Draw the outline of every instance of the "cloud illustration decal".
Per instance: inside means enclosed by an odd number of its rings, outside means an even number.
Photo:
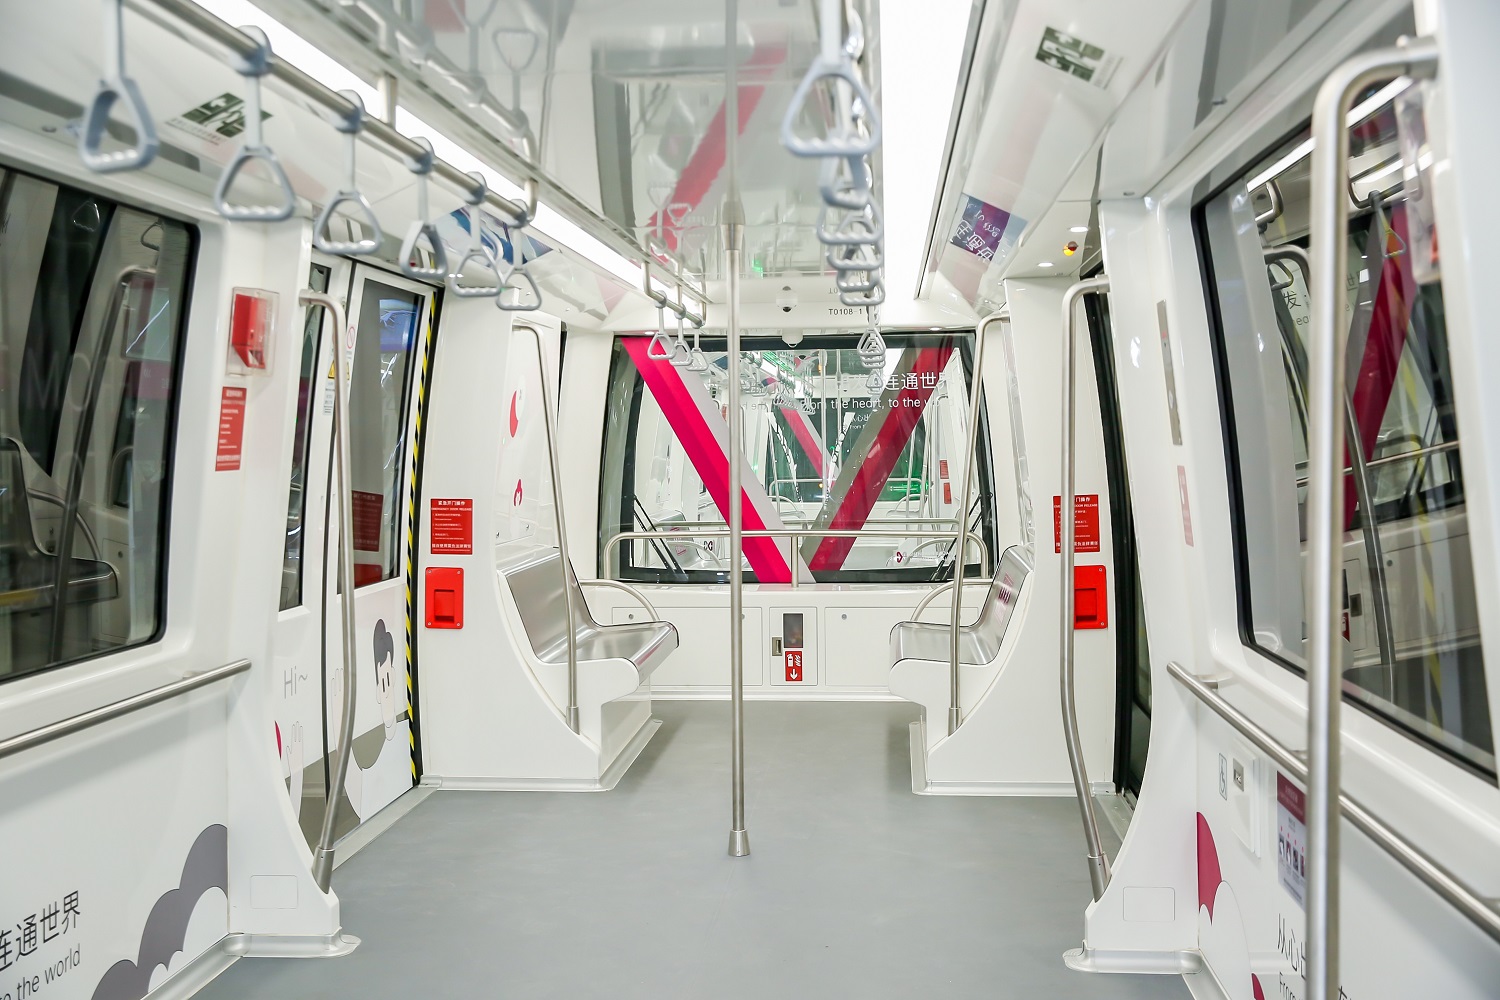
[[[227,895],[227,827],[217,824],[208,827],[201,832],[188,853],[178,886],[161,896],[151,910],[142,929],[141,942],[136,960],[123,959],[111,966],[101,979],[93,994],[93,1000],[141,1000],[149,990],[151,974],[159,966],[168,966],[175,955],[183,949],[189,922],[198,901],[209,889],[218,888]]]

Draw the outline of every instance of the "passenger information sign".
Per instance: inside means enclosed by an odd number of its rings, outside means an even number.
[[[430,504],[430,553],[435,554],[472,555],[473,524],[473,499],[445,499],[433,498]]]
[[[1099,499],[1097,493],[1087,495],[1075,495],[1075,522],[1074,527],[1075,551],[1081,553],[1094,553],[1100,550]],[[1060,515],[1061,497],[1054,496],[1053,510],[1055,552],[1060,553]]]

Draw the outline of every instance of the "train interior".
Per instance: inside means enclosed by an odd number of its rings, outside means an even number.
[[[1500,590],[1500,360],[1484,274],[1500,274],[1485,163],[1500,161],[1500,4],[1471,0],[0,0],[0,1000],[328,997],[1006,997],[1375,1000],[1500,998],[1500,814],[1496,751]]]

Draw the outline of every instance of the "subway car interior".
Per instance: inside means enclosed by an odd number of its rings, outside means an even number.
[[[1500,259],[1485,164],[1500,163],[1500,2],[1474,0],[0,0],[0,1000],[375,998],[1042,998],[1046,1000],[1500,1000],[1500,652],[1484,609],[1500,612],[1500,392],[1500,341],[1483,292]]]

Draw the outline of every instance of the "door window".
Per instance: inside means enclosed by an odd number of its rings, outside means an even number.
[[[372,278],[364,279],[356,322],[357,329],[349,403],[353,500],[355,583],[360,586],[395,578],[399,565],[400,507],[404,458],[408,448],[406,409],[426,295]]]
[[[188,226],[75,188],[0,169],[0,681],[154,639],[162,629],[167,509],[179,352],[195,235]]]
[[[1346,429],[1343,680],[1346,698],[1467,765],[1493,776],[1495,761],[1470,549],[1464,482],[1440,278],[1434,272],[1436,244],[1427,249],[1418,238],[1419,190],[1403,191],[1396,106],[1417,96],[1400,82],[1371,88],[1351,123],[1351,196],[1358,206],[1348,231],[1350,308],[1344,319],[1349,348]],[[1308,267],[1308,200],[1311,142],[1307,130],[1259,160],[1245,175],[1199,208],[1200,233],[1213,282],[1220,367],[1229,427],[1229,460],[1235,477],[1243,628],[1247,643],[1299,671],[1304,665],[1303,585],[1306,533]]]

